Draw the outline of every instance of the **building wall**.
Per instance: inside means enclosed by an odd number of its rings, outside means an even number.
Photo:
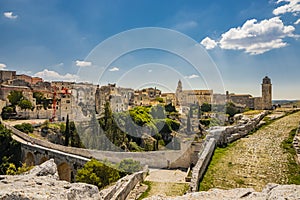
[[[16,75],[16,71],[12,71],[0,70],[0,81],[1,83],[7,81],[7,80],[11,80],[15,79]]]

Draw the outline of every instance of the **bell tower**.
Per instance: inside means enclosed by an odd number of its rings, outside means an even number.
[[[268,109],[266,110],[272,109],[272,87],[271,80],[267,75],[264,79],[263,77],[262,88],[262,108],[264,109]]]
[[[178,82],[178,83],[176,91],[176,105],[180,105],[182,102],[182,83],[180,79]]]

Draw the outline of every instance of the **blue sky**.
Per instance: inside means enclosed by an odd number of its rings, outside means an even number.
[[[273,99],[300,99],[299,84],[300,66],[300,0],[245,0],[241,1],[231,0],[192,0],[188,1],[180,0],[169,1],[153,0],[117,0],[113,1],[55,0],[48,1],[28,0],[0,0],[0,69],[13,70],[30,75],[42,76],[45,80],[78,80],[78,75],[85,70],[92,73],[95,66],[95,58],[100,59],[104,56],[97,48],[102,42],[115,35],[131,29],[147,27],[159,27],[174,30],[184,34],[192,39],[204,49],[202,54],[211,58],[211,63],[205,63],[206,66],[211,66],[212,74],[218,72],[224,84],[224,90],[239,93],[248,93],[259,97],[261,79],[267,74],[273,81]],[[138,88],[144,86],[154,85],[166,91],[174,91],[179,78],[184,80],[184,87],[190,87],[200,89],[213,88],[205,72],[196,70],[186,61],[165,51],[145,49],[138,51],[134,51],[121,56],[109,65],[98,83],[116,82],[125,86]],[[113,51],[120,48],[123,44],[115,43],[109,50]],[[158,36],[160,42],[166,41]],[[173,44],[178,42],[169,40]],[[217,69],[213,69],[214,64]]]

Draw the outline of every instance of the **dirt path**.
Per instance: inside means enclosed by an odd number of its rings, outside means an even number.
[[[257,190],[261,190],[266,184],[271,182],[283,184],[288,182],[287,155],[283,151],[281,144],[284,139],[288,136],[288,133],[298,125],[300,120],[300,112],[298,112],[280,119],[263,128],[262,128],[253,134],[236,142],[226,149],[217,149],[212,161],[203,180],[200,185],[200,190],[205,190],[216,187],[218,188],[229,189],[239,187],[252,187]]]
[[[174,196],[179,196],[184,194],[188,189],[188,185],[185,181],[186,172],[178,170],[171,170],[157,169],[153,169],[155,170],[150,170],[149,174],[146,179],[146,181],[148,181],[151,186],[151,188],[149,192],[147,197],[153,196],[153,195]]]

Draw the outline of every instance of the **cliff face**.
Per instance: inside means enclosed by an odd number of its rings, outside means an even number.
[[[234,199],[253,200],[271,200],[280,199],[299,200],[300,194],[300,185],[286,185],[268,184],[263,190],[262,192],[257,192],[251,188],[238,188],[229,190],[213,189],[206,192],[200,192],[190,193],[183,196],[177,197],[172,197],[154,196],[146,199],[149,200],[196,200],[200,199],[211,200],[230,200]]]
[[[58,176],[57,167],[52,158],[41,165],[37,166],[27,173],[23,175],[9,176],[0,176],[0,200],[9,200],[16,199],[20,200],[43,199],[73,199],[100,199],[99,191],[97,187],[92,185],[81,183],[71,183],[64,181],[60,181]]]

